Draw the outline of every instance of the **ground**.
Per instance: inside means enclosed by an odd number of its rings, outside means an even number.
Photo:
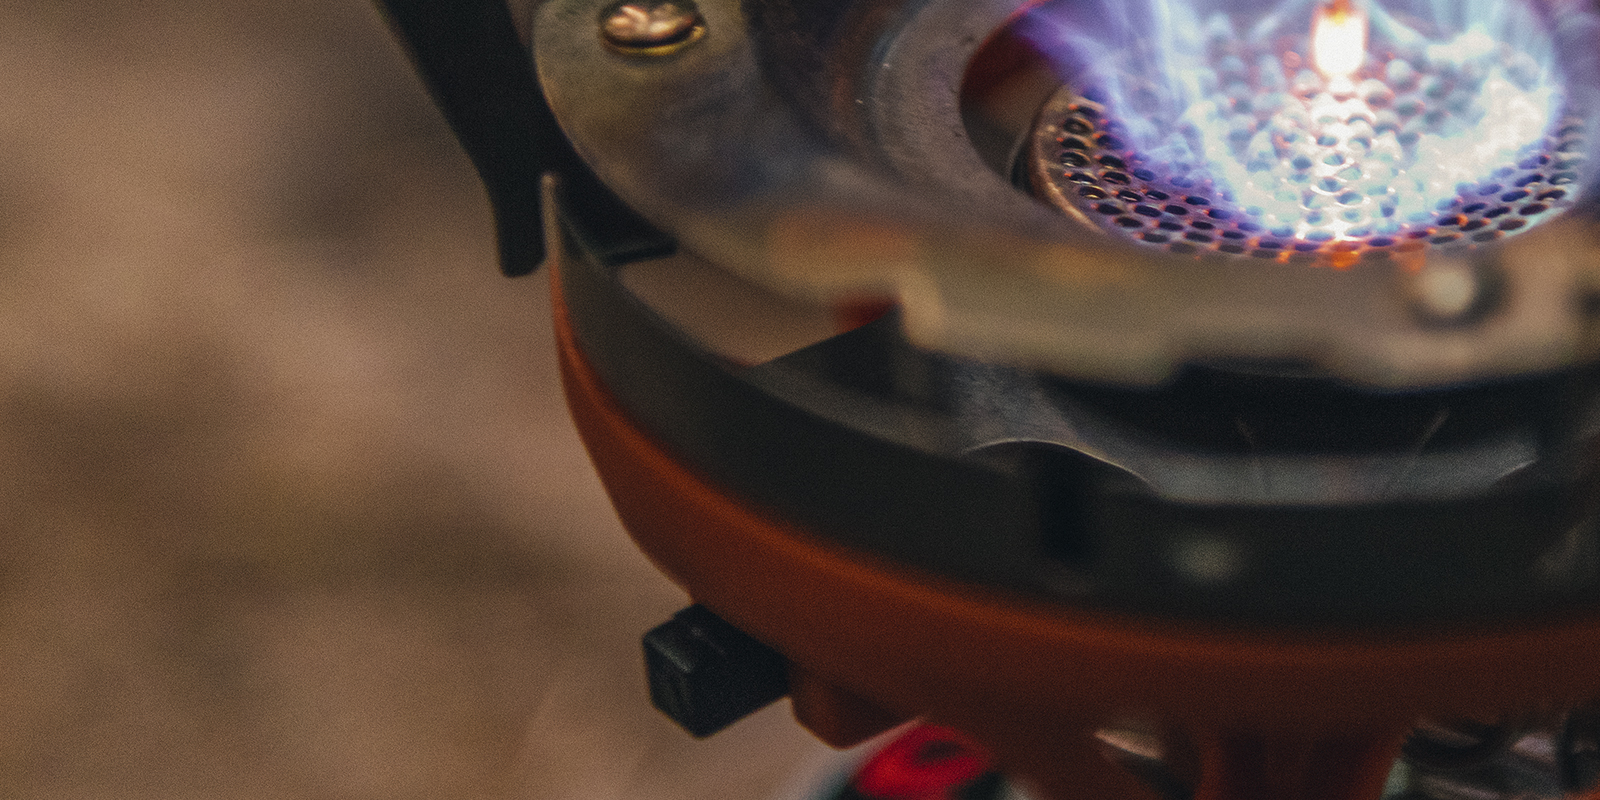
[[[483,194],[371,6],[356,0],[113,2],[31,0],[0,7],[0,473],[0,798],[385,798],[764,799],[818,752],[780,705],[705,743],[691,740],[647,707],[637,637],[685,602],[629,545],[592,474],[560,400],[543,278],[499,278]]]

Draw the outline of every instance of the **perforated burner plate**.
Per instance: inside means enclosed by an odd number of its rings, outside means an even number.
[[[1505,164],[1489,166],[1478,182],[1458,185],[1454,196],[1409,214],[1362,176],[1361,157],[1372,153],[1374,135],[1409,148],[1442,118],[1426,113],[1427,92],[1437,89],[1426,81],[1413,81],[1411,93],[1396,93],[1375,81],[1366,81],[1361,89],[1376,95],[1384,113],[1350,102],[1348,116],[1326,122],[1338,135],[1270,128],[1278,119],[1252,123],[1243,138],[1269,139],[1275,163],[1250,165],[1253,180],[1277,182],[1297,197],[1296,218],[1274,218],[1242,203],[1203,168],[1167,164],[1145,156],[1126,141],[1127,129],[1103,105],[1064,87],[1042,108],[1027,155],[1034,191],[1076,217],[1115,235],[1180,254],[1212,253],[1286,261],[1329,259],[1338,263],[1437,246],[1467,247],[1491,242],[1526,229],[1570,206],[1578,193],[1576,183],[1585,145],[1583,121],[1575,116],[1560,117],[1543,137]]]

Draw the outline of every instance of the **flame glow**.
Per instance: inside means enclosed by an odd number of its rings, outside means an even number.
[[[1331,82],[1343,82],[1347,84],[1366,58],[1367,20],[1365,13],[1353,8],[1349,0],[1343,0],[1317,10],[1314,19],[1310,47],[1317,70]]]
[[[1295,0],[1266,4],[1212,0],[1079,0],[1039,6],[1020,30],[1054,61],[1065,82],[1115,116],[1125,160],[1173,183],[1221,199],[1273,235],[1315,242],[1405,234],[1430,224],[1467,194],[1498,190],[1495,181],[1540,152],[1568,101],[1556,65],[1556,34],[1575,27],[1561,15],[1595,15],[1581,3],[1562,0]]]

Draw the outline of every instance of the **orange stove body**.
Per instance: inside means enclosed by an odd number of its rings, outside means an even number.
[[[922,716],[966,731],[993,750],[999,762],[1056,798],[1137,797],[1146,789],[1099,754],[1092,732],[1128,721],[1183,731],[1194,751],[1187,755],[1200,800],[1374,800],[1398,754],[1405,734],[1420,717],[1490,718],[1533,707],[1566,707],[1600,695],[1600,618],[1555,619],[1537,626],[1328,637],[1253,632],[1118,618],[1011,596],[920,573],[832,545],[731,495],[697,475],[642,431],[618,405],[584,354],[567,317],[558,265],[552,269],[556,332],[567,397],[577,427],[626,528],[649,557],[698,601],[779,651],[795,665],[792,697],[796,717],[833,745],[850,744],[899,720]]]

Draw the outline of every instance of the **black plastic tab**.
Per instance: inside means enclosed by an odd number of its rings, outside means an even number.
[[[696,737],[707,737],[788,694],[787,664],[782,655],[749,636],[702,606],[696,604],[674,615],[673,619],[648,632],[642,639],[651,697],[654,705]]]

